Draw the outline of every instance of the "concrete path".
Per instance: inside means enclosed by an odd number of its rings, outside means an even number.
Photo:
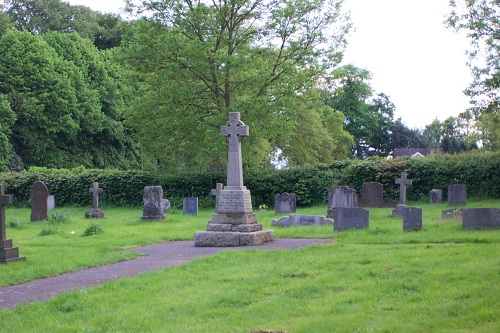
[[[164,267],[179,265],[200,257],[213,255],[224,250],[248,250],[252,249],[267,250],[276,249],[291,250],[316,244],[332,243],[332,239],[277,239],[273,241],[262,245],[245,247],[194,247],[194,241],[184,241],[166,242],[129,249],[129,251],[135,251],[147,254],[135,259],[64,274],[58,276],[36,280],[31,282],[0,288],[0,309],[10,309],[21,303],[41,301],[47,300],[67,291],[86,288],[101,284],[107,281],[114,280],[124,277],[137,275],[146,272],[160,269]]]

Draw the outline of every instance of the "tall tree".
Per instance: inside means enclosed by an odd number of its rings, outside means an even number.
[[[493,150],[500,150],[500,2],[496,0],[449,0],[452,11],[448,18],[448,25],[457,30],[464,30],[471,41],[472,49],[469,54],[474,81],[465,92],[470,97],[474,106],[471,110],[479,124],[478,126],[482,131],[483,144]]]
[[[308,114],[315,119],[318,126],[323,126],[320,116],[304,101],[320,97],[307,93],[340,62],[345,33],[350,27],[340,9],[342,1],[334,0],[303,1],[267,0],[241,0],[199,1],[165,0],[161,1],[143,1],[137,10],[148,10],[152,17],[135,22],[132,34],[127,35],[125,51],[129,62],[142,75],[140,95],[131,110],[130,119],[135,124],[142,146],[167,170],[218,170],[225,162],[225,142],[219,138],[219,127],[227,121],[227,111],[241,111],[243,121],[250,126],[252,133],[244,143],[244,167],[263,168],[270,166],[270,154],[283,146],[282,155],[292,151],[290,147],[299,136],[300,122]],[[326,133],[326,137],[318,136],[324,131],[321,127],[310,134],[331,142],[337,133]],[[325,144],[313,144],[302,149],[322,149]],[[318,156],[319,152],[307,152],[307,156]],[[343,147],[328,146],[335,151]],[[315,158],[305,159],[312,162]]]
[[[9,103],[6,95],[0,93],[0,171],[5,171],[8,169],[9,161],[12,156],[12,145],[10,140],[11,130],[12,125],[15,123],[16,117],[15,113],[12,110]]]
[[[427,139],[423,134],[421,130],[417,128],[411,129],[404,124],[400,118],[395,121],[391,136],[391,143],[392,149],[397,148],[429,148],[429,143]]]

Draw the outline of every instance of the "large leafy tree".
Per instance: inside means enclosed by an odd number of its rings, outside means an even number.
[[[473,82],[465,92],[470,97],[474,107],[470,110],[478,123],[478,127],[481,131],[483,144],[491,150],[500,150],[500,2],[496,0],[449,0],[452,11],[448,19],[449,26],[466,32],[471,41],[472,49],[469,53],[470,59],[470,64],[474,78]]]
[[[229,111],[241,112],[243,121],[251,127],[251,136],[244,140],[244,166],[252,168],[270,167],[270,155],[272,151],[293,165],[330,161],[335,151],[344,151],[343,141],[335,139],[339,133],[326,132],[324,106],[317,103],[319,96],[311,92],[322,78],[339,63],[345,34],[349,26],[340,9],[342,1],[332,0],[305,1],[263,0],[235,0],[201,1],[164,0],[160,1],[143,1],[137,10],[149,10],[150,18],[137,21],[131,34],[126,37],[128,63],[142,75],[139,97],[131,109],[130,119],[134,123],[144,149],[167,170],[219,170],[226,161],[226,144],[219,134],[219,127],[226,122]],[[308,146],[297,147],[304,136],[314,137]],[[307,124],[307,118],[314,122],[314,128]],[[326,157],[320,157],[322,151]]]
[[[11,128],[14,123],[16,119],[16,115],[12,110],[5,94],[0,93],[0,171],[4,171],[8,169],[9,160],[11,159],[12,155],[12,145],[10,139],[11,132]]]

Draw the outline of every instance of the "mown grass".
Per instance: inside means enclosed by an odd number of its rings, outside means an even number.
[[[275,217],[272,211],[257,213],[265,229],[274,229],[276,237],[312,237],[335,238],[335,242],[292,251],[227,251],[182,265],[112,282],[93,288],[67,293],[45,302],[21,305],[12,310],[0,310],[0,332],[256,332],[260,331],[319,332],[500,332],[500,230],[466,231],[458,221],[441,221],[441,211],[446,205],[431,206],[423,203],[417,204],[424,209],[424,226],[421,232],[402,232],[402,219],[389,217],[391,209],[371,209],[370,229],[334,233],[332,226],[292,228],[271,228],[271,220]],[[61,209],[71,217],[71,221],[60,225],[55,235],[39,236],[43,224],[25,222],[21,228],[8,227],[8,236],[27,258],[26,262],[0,266],[3,285],[126,258],[136,255],[121,251],[128,247],[168,240],[191,239],[195,231],[204,230],[212,211],[202,211],[196,218],[174,211],[165,222],[139,222],[141,209],[104,209],[103,233],[87,237],[81,237],[91,221],[84,219],[84,209]],[[29,210],[12,209],[7,211],[8,221],[29,220]],[[469,202],[468,207],[500,207],[500,200]],[[327,206],[302,209],[297,213],[325,215]]]

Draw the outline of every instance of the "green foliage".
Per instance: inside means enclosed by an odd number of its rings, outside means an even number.
[[[8,226],[9,228],[18,229],[23,229],[27,226],[26,225],[21,218],[17,220],[12,220],[8,223],[5,225]]]
[[[104,226],[101,224],[97,224],[99,223],[92,222],[85,230],[83,234],[83,238],[84,237],[92,236],[104,233]]]

